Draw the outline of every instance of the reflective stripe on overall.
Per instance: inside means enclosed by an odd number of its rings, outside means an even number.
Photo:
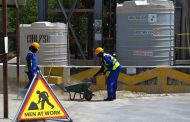
[[[108,55],[109,57],[110,55],[113,65],[112,70],[116,70],[119,65],[120,67],[120,65],[116,58],[115,58],[109,54],[104,53],[104,56]],[[103,62],[102,62],[104,66],[104,67],[106,70],[109,65],[108,63],[107,65],[107,63],[103,58]]]
[[[25,67],[24,71],[27,72],[29,72],[28,63],[25,65]],[[32,66],[32,60],[30,60],[30,69]]]

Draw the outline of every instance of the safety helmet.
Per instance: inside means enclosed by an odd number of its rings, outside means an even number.
[[[95,49],[95,53],[96,55],[102,52],[104,52],[103,48],[99,47]]]
[[[39,43],[35,42],[33,42],[31,46],[35,47],[38,51],[40,47]]]

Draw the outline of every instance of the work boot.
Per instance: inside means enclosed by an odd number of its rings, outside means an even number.
[[[114,100],[110,98],[106,98],[106,99],[103,100],[105,101],[112,101]]]

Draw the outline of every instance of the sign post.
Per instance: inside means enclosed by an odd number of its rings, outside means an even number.
[[[8,75],[7,71],[8,73],[7,68],[8,70],[7,66],[8,58],[7,52],[8,54],[8,43],[5,42],[8,42],[7,35],[7,0],[2,0],[2,32],[4,40],[4,44],[3,57],[3,91],[4,107],[4,118],[8,118],[8,84],[7,86],[8,82],[7,84],[8,80]]]

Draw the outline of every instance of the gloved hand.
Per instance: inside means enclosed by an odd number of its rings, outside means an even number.
[[[37,72],[40,73],[41,73],[41,71],[38,65],[37,68]]]
[[[107,75],[106,74],[108,70],[107,70],[103,72],[103,75]]]

